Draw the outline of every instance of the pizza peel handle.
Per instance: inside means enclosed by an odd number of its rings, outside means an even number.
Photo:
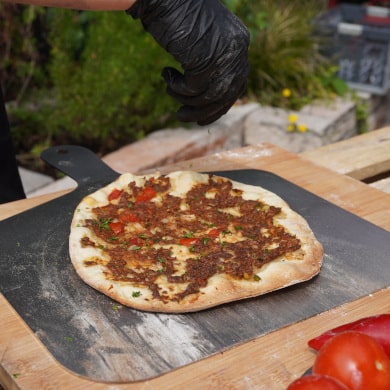
[[[67,175],[79,183],[85,183],[98,181],[104,179],[114,180],[119,174],[113,170],[107,165],[94,153],[90,150],[81,146],[71,145],[63,145],[49,148],[42,152],[41,157],[45,162]]]

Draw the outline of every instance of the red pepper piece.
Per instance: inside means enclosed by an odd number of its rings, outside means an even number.
[[[190,246],[194,245],[199,242],[199,238],[193,237],[188,237],[190,238],[185,237],[180,239],[180,243],[181,245]]]
[[[108,200],[111,201],[116,199],[119,198],[122,193],[122,190],[116,189],[114,189],[108,196]]]
[[[143,191],[138,194],[135,200],[136,204],[138,202],[144,202],[149,201],[154,198],[157,194],[153,187],[148,186],[144,188]]]
[[[325,342],[337,334],[347,331],[352,330],[360,332],[370,336],[376,340],[384,349],[387,355],[390,357],[390,314],[382,314],[363,318],[358,320],[335,328],[325,332],[319,336],[308,341],[308,346],[316,350],[319,350]]]
[[[113,233],[119,235],[117,234],[122,234],[124,231],[124,227],[123,223],[119,222],[111,222],[108,224],[110,228],[113,232]]]
[[[141,220],[139,216],[127,210],[123,211],[118,217],[119,221],[125,224],[127,223],[138,222]]]
[[[219,236],[222,231],[223,230],[218,228],[214,228],[210,230],[207,234],[209,238],[218,238]]]
[[[128,240],[129,245],[140,246],[144,245],[143,244],[143,240],[137,237],[133,237]]]

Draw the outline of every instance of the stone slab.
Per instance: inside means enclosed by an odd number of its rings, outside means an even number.
[[[22,167],[19,167],[19,173],[23,184],[24,190],[27,196],[37,190],[45,187],[55,181],[49,176],[26,169]]]

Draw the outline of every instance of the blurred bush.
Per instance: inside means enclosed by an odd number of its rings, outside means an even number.
[[[45,13],[42,7],[25,7],[13,4],[0,2],[0,84],[4,93],[8,100],[13,100],[18,104],[22,101],[27,91],[34,85],[44,86],[47,79],[45,73],[45,65],[49,61],[48,54],[49,49],[46,42],[42,37]]]
[[[124,135],[133,140],[141,137],[152,130],[165,125],[173,117],[178,105],[165,93],[165,85],[161,75],[162,68],[168,64],[174,65],[173,61],[154,41],[151,36],[143,31],[140,23],[136,23],[123,12],[75,12],[64,10],[57,10],[50,17],[50,30],[49,41],[52,48],[52,60],[50,64],[50,75],[54,86],[56,109],[48,120],[49,127],[55,131],[68,131],[79,140],[101,140],[114,142],[123,139]]]
[[[322,56],[320,52],[323,38],[317,35],[314,20],[319,14],[325,10],[323,2],[316,0],[295,1],[287,0],[259,0],[255,1],[243,0],[225,0],[226,4],[244,21],[251,33],[250,58],[251,69],[248,82],[248,94],[250,98],[258,101],[262,104],[285,108],[298,109],[309,102],[317,99],[330,98],[336,94],[343,95],[347,90],[346,84],[336,76],[337,69],[329,58]],[[282,93],[287,89],[291,92],[288,98]]]

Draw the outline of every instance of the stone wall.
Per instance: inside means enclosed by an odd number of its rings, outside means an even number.
[[[141,141],[126,146],[106,156],[104,160],[120,172],[130,171],[137,172],[148,170],[174,162],[181,161],[247,145],[269,142],[295,153],[301,152],[349,138],[357,134],[357,128],[355,112],[355,105],[351,100],[338,98],[334,102],[307,105],[300,112],[288,111],[276,108],[264,107],[256,103],[252,103],[234,106],[228,113],[215,123],[205,127],[165,129],[153,133]],[[389,125],[388,98],[366,96],[370,109],[369,130]],[[299,132],[289,132],[287,128],[290,114],[297,115],[299,123],[305,124],[307,131],[303,133]]]

